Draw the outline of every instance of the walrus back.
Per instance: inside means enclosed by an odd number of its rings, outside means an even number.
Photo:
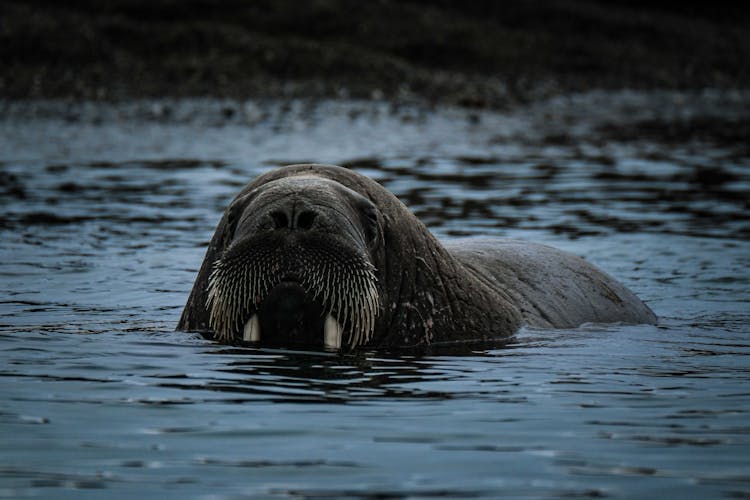
[[[526,326],[548,328],[573,328],[585,323],[605,323],[654,324],[657,320],[655,314],[632,292],[613,278],[578,256],[545,245],[510,239],[461,239],[443,242],[447,249],[482,282],[512,295]]]

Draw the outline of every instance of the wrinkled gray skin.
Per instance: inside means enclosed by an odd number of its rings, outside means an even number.
[[[656,315],[623,285],[579,257],[544,245],[505,239],[469,239],[440,242],[397,198],[371,179],[341,167],[311,164],[288,166],[263,175],[248,184],[236,197],[225,212],[213,237],[178,326],[178,330],[197,331],[210,335],[207,287],[212,266],[232,244],[254,235],[275,231],[269,214],[291,203],[299,215],[305,207],[317,212],[316,223],[304,230],[326,238],[335,236],[337,244],[346,245],[368,256],[376,271],[379,307],[373,333],[366,347],[408,347],[460,341],[482,341],[511,337],[522,325],[547,328],[570,328],[589,322],[656,323]],[[291,239],[305,231],[284,233]],[[242,332],[237,332],[234,340],[241,340]]]

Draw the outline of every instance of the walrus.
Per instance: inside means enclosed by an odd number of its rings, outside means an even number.
[[[205,336],[226,343],[251,342],[261,346],[300,347],[342,350],[412,347],[507,339],[524,326],[540,328],[573,328],[586,323],[656,323],[656,316],[634,293],[610,276],[579,257],[545,245],[510,239],[472,238],[440,242],[408,208],[377,182],[352,170],[332,165],[298,164],[267,172],[247,184],[226,208],[211,241],[180,320],[178,330],[201,332]]]

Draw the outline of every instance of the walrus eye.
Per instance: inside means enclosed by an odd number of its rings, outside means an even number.
[[[375,207],[371,206],[368,206],[363,209],[363,224],[364,234],[368,244],[373,247],[377,243],[379,232],[379,225]]]
[[[226,249],[229,245],[233,239],[237,224],[237,218],[236,211],[231,208],[228,210],[226,224],[221,240],[221,248]]]

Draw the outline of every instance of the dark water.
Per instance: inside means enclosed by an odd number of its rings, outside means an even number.
[[[498,114],[359,103],[304,103],[144,102],[112,106],[53,103],[1,104],[0,148],[0,496],[62,498],[159,496],[164,498],[307,497],[318,498],[535,497],[750,497],[750,164],[746,145],[711,142],[660,142],[648,137],[625,142],[607,138],[601,116],[619,120],[716,108],[710,96],[680,109],[674,96],[603,95],[536,106],[514,113]],[[522,331],[508,348],[444,356],[388,356],[376,353],[342,358],[327,354],[230,348],[173,330],[223,206],[248,179],[276,165],[301,161],[353,164],[391,189],[442,237],[485,234],[538,240],[581,254],[628,284],[661,316],[660,326],[586,326],[570,331]],[[748,110],[731,102],[721,113]]]

